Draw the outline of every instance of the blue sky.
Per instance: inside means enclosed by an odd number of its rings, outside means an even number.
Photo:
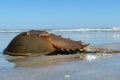
[[[120,0],[0,0],[0,29],[53,29],[74,28],[83,28],[104,27],[109,27],[120,26]]]

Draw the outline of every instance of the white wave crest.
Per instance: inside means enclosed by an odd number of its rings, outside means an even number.
[[[111,32],[120,31],[120,27],[114,27],[112,28],[86,28],[72,29],[44,29],[44,30],[52,32]],[[0,30],[0,32],[24,32],[29,30]],[[40,30],[39,28],[38,30]],[[42,29],[41,28],[41,30],[42,30]]]

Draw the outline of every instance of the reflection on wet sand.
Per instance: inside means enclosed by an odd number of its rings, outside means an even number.
[[[9,61],[16,64],[16,67],[41,67],[48,66],[56,64],[60,62],[66,62],[80,60],[82,60],[86,57],[82,54],[78,55],[80,54],[75,54],[77,55],[61,55],[49,56],[45,56],[31,57],[8,57],[8,61]]]
[[[98,58],[110,57],[112,54],[102,53],[92,53],[84,54],[86,53],[82,53],[80,54],[66,55],[60,55],[50,56],[46,56],[32,57],[11,57],[13,56],[9,57],[11,56],[8,57],[8,61],[12,63],[15,63],[16,66],[14,67],[43,67],[57,64],[61,62],[68,62],[73,61],[88,60],[94,60]]]

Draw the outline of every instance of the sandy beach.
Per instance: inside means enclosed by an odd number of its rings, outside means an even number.
[[[8,64],[7,65],[3,64],[5,66],[1,66],[0,69],[0,80],[67,80],[65,79],[74,80],[81,80],[79,79],[86,80],[91,80],[89,79],[96,80],[118,80],[120,79],[119,75],[120,75],[119,69],[120,71],[120,62],[119,64],[120,58],[120,54],[109,54],[97,53],[99,54],[95,54],[89,55],[91,54],[87,54],[65,55],[48,56],[30,57],[14,57],[6,56],[2,55],[1,57],[4,57],[4,63]],[[117,48],[115,49],[120,49],[120,45],[119,47],[118,44],[111,45]],[[9,68],[8,66],[9,63]]]
[[[5,43],[1,46],[0,63],[0,80],[69,80],[67,79],[72,80],[118,80],[120,79],[119,74],[120,76],[120,55],[119,53],[115,54],[105,53],[87,54],[79,54],[63,55],[47,56],[29,57],[16,57],[4,55],[3,56],[2,51],[5,47],[10,41],[16,34],[12,33],[12,34],[10,37],[9,35],[5,33],[3,37],[5,38],[5,40],[0,40],[4,42]],[[120,43],[116,41],[113,43],[112,41],[118,39],[114,38],[116,39],[112,39],[111,43],[104,43],[108,41],[101,42],[100,41],[93,42],[95,43],[97,42],[97,46],[96,44],[92,44],[95,45],[98,47],[107,48],[109,49],[120,50]],[[77,35],[75,35],[72,33],[74,35],[73,39],[78,39],[78,34],[80,37],[79,33],[74,33]],[[64,35],[62,36],[67,36],[69,37],[71,33],[65,34],[61,33]],[[92,40],[94,38],[90,36],[88,40]],[[84,41],[88,41],[85,39],[87,38],[86,36]],[[96,35],[95,38],[100,36]],[[8,37],[4,37],[5,35]],[[86,34],[81,34],[83,35],[87,34],[85,33]],[[106,35],[108,35],[107,33]],[[99,39],[101,39],[100,37]],[[8,40],[9,38],[10,40]],[[92,35],[93,37],[93,34]],[[101,43],[98,43],[99,42]]]

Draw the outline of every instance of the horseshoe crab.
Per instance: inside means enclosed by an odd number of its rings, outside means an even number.
[[[119,52],[115,50],[102,49],[102,48],[89,47],[88,45],[90,44],[86,44],[80,41],[76,41],[66,38],[61,37],[61,36],[50,33],[46,32],[48,31],[31,30],[31,31],[24,32],[16,36],[10,43],[4,51],[4,54],[6,54],[14,56],[33,56],[44,55],[48,55],[65,54],[73,54],[79,52]]]

